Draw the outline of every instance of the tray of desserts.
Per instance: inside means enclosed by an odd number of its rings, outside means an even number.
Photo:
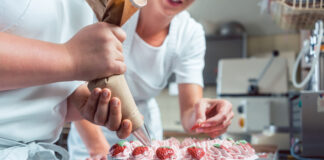
[[[251,145],[247,141],[243,140],[234,141],[233,139],[229,138],[225,140],[218,139],[200,140],[192,138],[187,138],[181,142],[174,138],[170,138],[162,141],[152,140],[152,146],[144,146],[138,141],[121,141],[111,147],[108,159],[113,160],[247,160],[268,159],[265,157],[259,157]]]

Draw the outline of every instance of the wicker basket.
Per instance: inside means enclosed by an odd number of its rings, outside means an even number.
[[[288,30],[312,29],[316,21],[321,19],[324,20],[324,0],[272,0],[271,3],[271,13],[276,22],[279,24],[281,28]]]

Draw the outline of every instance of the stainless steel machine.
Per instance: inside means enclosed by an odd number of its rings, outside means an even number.
[[[309,91],[305,91],[301,93],[302,111],[302,127],[301,131],[302,135],[301,143],[303,150],[301,155],[304,157],[320,157],[324,158],[324,91],[316,92]]]
[[[310,158],[317,158],[324,159],[324,63],[323,42],[324,26],[322,21],[318,21],[315,26],[314,30],[313,30],[309,39],[304,41],[303,47],[300,53],[297,58],[294,68],[292,80],[295,87],[304,89],[300,92],[300,102],[302,110],[301,117],[301,128],[300,132],[301,136],[301,140],[296,139],[292,145],[291,150],[291,154],[295,157],[299,159]],[[298,65],[302,58],[304,58],[306,62],[311,68],[308,74],[304,80],[300,84],[296,80],[296,76]],[[301,146],[302,150],[298,149],[298,146]]]

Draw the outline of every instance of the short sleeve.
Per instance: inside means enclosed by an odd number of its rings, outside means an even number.
[[[23,16],[29,7],[31,0],[22,0],[18,2],[19,1],[7,0],[2,0],[0,3],[0,32],[3,32],[7,30],[17,24]]]
[[[203,80],[204,58],[206,49],[205,34],[202,26],[196,22],[195,23],[195,24],[190,27],[187,31],[187,32],[191,32],[183,35],[187,37],[182,39],[186,42],[188,43],[185,43],[182,50],[177,59],[174,72],[175,72],[176,78],[176,82],[179,84],[184,83],[188,83],[197,84],[203,87]]]

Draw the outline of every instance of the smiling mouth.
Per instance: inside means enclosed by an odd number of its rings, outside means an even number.
[[[173,3],[175,3],[179,4],[183,3],[182,0],[169,0]]]

